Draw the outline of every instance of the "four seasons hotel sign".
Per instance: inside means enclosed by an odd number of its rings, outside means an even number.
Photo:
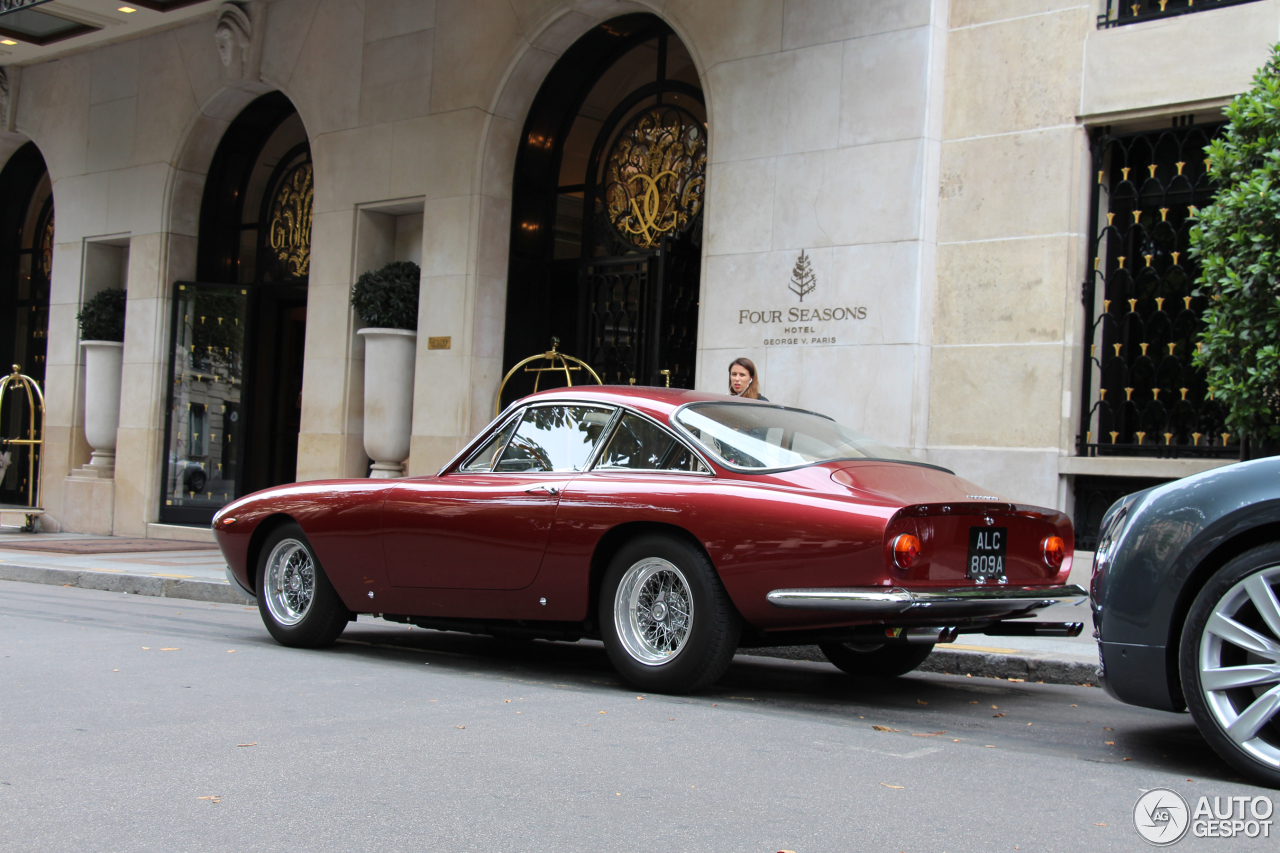
[[[817,291],[817,276],[813,270],[809,256],[802,250],[793,269],[788,289],[797,296],[799,304],[779,309],[769,308],[757,310],[746,308],[739,309],[738,324],[743,325],[770,325],[763,342],[765,346],[807,345],[827,345],[839,343],[839,325],[867,319],[866,306],[842,305],[817,306],[812,299],[809,305],[803,305],[805,298]]]

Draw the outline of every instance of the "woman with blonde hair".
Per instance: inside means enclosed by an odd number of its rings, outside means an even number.
[[[741,357],[731,362],[729,369],[729,391],[731,395],[768,402],[767,398],[760,394],[760,385],[756,368],[753,362],[749,358]]]

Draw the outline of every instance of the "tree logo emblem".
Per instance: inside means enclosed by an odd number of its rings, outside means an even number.
[[[802,250],[794,267],[790,283],[789,290],[797,295],[802,303],[805,296],[813,292],[816,288],[816,274],[812,271],[811,262],[804,250]]]

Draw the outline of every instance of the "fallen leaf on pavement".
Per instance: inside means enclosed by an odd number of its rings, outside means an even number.
[[[250,743],[242,743],[236,745],[239,747],[250,747],[258,745],[258,742],[252,742]]]
[[[164,651],[174,651],[181,650],[180,648],[174,647],[165,647],[167,648],[162,648],[159,650]]]
[[[921,705],[928,705],[929,703],[928,701],[917,699],[917,703]]]
[[[213,795],[211,796],[206,796],[198,797],[199,800],[208,800],[214,803],[220,803],[221,799],[220,795]]]
[[[1114,746],[1116,742],[1112,741],[1107,741],[1106,740],[1105,745]]]
[[[646,698],[643,696],[637,696],[636,699],[640,701],[642,701]]]
[[[996,710],[998,710],[998,706],[996,705],[991,705],[991,709]]]
[[[457,725],[453,727],[456,729],[465,729],[465,726],[463,725]]]
[[[993,715],[993,718],[998,718],[1006,716],[1006,712],[1003,712]]]
[[[506,698],[503,702],[508,704],[511,703],[511,700],[507,699]]]
[[[883,782],[878,783],[886,788],[895,789],[904,789],[904,786],[891,785]]]
[[[227,653],[234,653],[237,651],[234,649],[230,649],[232,650],[228,650]]]
[[[1095,827],[1096,826],[1104,827],[1108,825],[1104,822],[1105,823],[1094,823]]]
[[[995,748],[994,745],[984,745],[984,748]]]
[[[939,736],[947,732],[945,730],[941,731],[928,733],[912,733],[912,736],[921,737],[934,737]]]
[[[1128,757],[1124,757],[1126,758],[1122,758],[1122,761],[1131,761],[1132,759]]]
[[[150,647],[141,647],[143,651],[144,650],[150,650]]]
[[[1025,678],[1015,678],[1009,677],[1011,678],[1006,679],[1011,682],[1025,682]]]
[[[886,732],[898,732],[899,730],[890,727],[878,725],[873,725],[872,728],[877,731]]]
[[[119,672],[119,669],[113,669],[113,672]]]

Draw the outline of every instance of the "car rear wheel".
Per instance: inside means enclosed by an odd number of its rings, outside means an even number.
[[[1188,615],[1180,648],[1180,670],[1188,708],[1207,741],[1223,759],[1239,770],[1273,786],[1280,786],[1280,542],[1252,549],[1227,563],[1200,591]]]
[[[818,643],[820,649],[830,662],[848,674],[856,676],[895,677],[905,674],[917,668],[929,655],[933,649],[933,644],[920,644],[898,643],[890,644],[839,642]]]
[[[692,545],[673,537],[653,535],[636,539],[623,546],[612,561],[603,581],[600,600],[600,619],[605,647],[614,666],[625,679],[640,689],[669,693],[688,693],[710,685],[722,675],[732,661],[741,629],[741,619],[706,555]]]
[[[260,613],[268,630],[277,641],[286,646],[313,648],[331,645],[346,627],[351,614],[334,590],[300,527],[291,523],[275,529],[267,538],[260,552],[257,576],[257,596]]]

